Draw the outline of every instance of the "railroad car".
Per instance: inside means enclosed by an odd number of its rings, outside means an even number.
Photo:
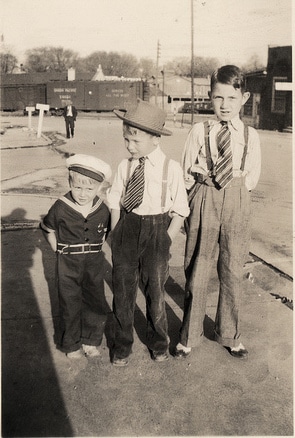
[[[126,108],[126,104],[136,102],[137,98],[145,100],[149,100],[149,86],[147,82],[140,80],[91,81],[89,80],[73,81],[59,80],[49,81],[45,83],[21,83],[22,75],[18,75],[20,83],[6,83],[2,81],[0,88],[1,94],[0,109],[3,111],[15,111],[20,110],[25,111],[26,106],[36,106],[37,103],[48,104],[50,108],[50,113],[58,115],[62,113],[61,109],[70,101],[81,111],[94,111],[98,112],[111,111],[115,108],[122,109]]]
[[[35,106],[37,103],[46,104],[46,84],[12,84],[8,85],[1,85],[1,92],[0,109],[4,111],[12,111],[25,110],[26,106]]]
[[[87,111],[96,111],[100,112],[107,111],[111,111],[115,108],[124,109],[127,103],[136,102],[137,98],[145,99],[147,91],[145,83],[141,81],[57,81],[47,83],[47,99],[51,112],[55,112],[59,113],[60,109],[66,105],[69,100],[78,110]]]

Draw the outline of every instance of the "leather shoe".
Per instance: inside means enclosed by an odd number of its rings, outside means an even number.
[[[114,357],[112,361],[112,364],[115,366],[119,367],[123,367],[127,366],[129,361],[128,357],[124,358],[118,358]]]
[[[236,358],[243,359],[247,359],[248,357],[248,351],[244,348],[238,350],[234,350],[230,348],[228,348],[229,353],[234,357]]]
[[[190,352],[186,352],[183,350],[179,349],[175,349],[173,354],[174,358],[180,360],[178,359],[183,359],[187,358],[190,354],[192,352],[188,351]]]
[[[167,352],[163,353],[160,353],[152,352],[152,359],[157,362],[163,362],[168,360],[169,358],[169,357]]]

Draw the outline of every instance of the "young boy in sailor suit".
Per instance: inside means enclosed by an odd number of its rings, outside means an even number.
[[[109,210],[97,194],[104,180],[108,180],[111,176],[111,170],[109,165],[96,157],[80,154],[76,154],[66,159],[66,164],[69,170],[69,179],[70,191],[55,202],[40,224],[41,228],[46,239],[57,256],[57,278],[60,314],[60,338],[57,346],[70,358],[80,358],[86,356],[94,357],[100,354],[98,348],[102,340],[108,309],[104,291],[104,277],[102,248],[109,225],[110,217]]]

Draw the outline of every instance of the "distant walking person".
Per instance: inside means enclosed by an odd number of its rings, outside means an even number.
[[[226,65],[212,73],[210,95],[214,111],[217,119],[195,124],[188,135],[183,154],[183,168],[186,187],[189,191],[190,213],[187,223],[187,238],[185,256],[186,292],[184,307],[184,313],[179,342],[175,351],[175,358],[184,358],[190,354],[192,347],[198,346],[202,337],[210,275],[216,256],[219,281],[219,297],[215,322],[215,340],[227,349],[232,356],[243,359],[249,355],[240,338],[239,316],[242,288],[243,266],[249,251],[250,233],[250,208],[251,204],[250,193],[255,187],[260,176],[261,162],[260,142],[257,132],[254,128],[244,126],[239,116],[241,108],[249,98],[250,93],[246,92],[244,76],[236,66]]]
[[[76,108],[71,104],[73,103],[69,103],[68,105],[64,107],[63,111],[63,115],[65,120],[66,128],[66,137],[69,138],[74,137],[75,122],[77,117],[77,112]]]

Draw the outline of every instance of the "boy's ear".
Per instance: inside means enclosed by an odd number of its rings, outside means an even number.
[[[153,144],[156,148],[159,144],[160,142],[160,137],[158,136],[153,136]]]
[[[244,92],[243,94],[242,105],[244,105],[248,100],[250,96],[250,92]]]

